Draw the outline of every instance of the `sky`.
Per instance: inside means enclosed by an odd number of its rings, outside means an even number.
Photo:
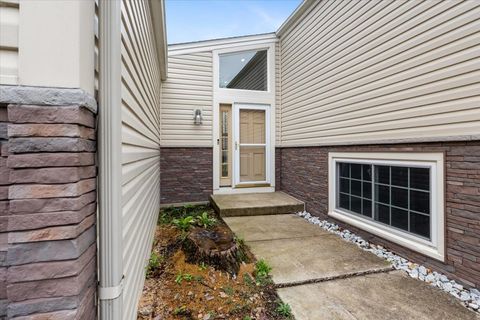
[[[167,40],[169,44],[204,40],[228,37],[272,32],[276,31],[279,27],[297,7],[302,0],[166,0],[166,8]]]

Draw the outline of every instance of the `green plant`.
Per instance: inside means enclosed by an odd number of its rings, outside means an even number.
[[[217,223],[217,219],[208,215],[208,212],[204,211],[204,212],[196,217],[197,224],[201,227],[205,228],[209,228],[213,226]]]
[[[257,261],[255,265],[255,272],[254,270],[255,280],[257,285],[266,285],[271,283],[272,282],[270,277],[269,276],[272,269],[268,263],[264,260],[262,259],[258,261]]]
[[[276,312],[280,315],[285,317],[289,317],[289,319],[292,315],[292,311],[290,305],[281,301],[278,301],[277,304]]]
[[[270,265],[263,259],[260,260],[255,263],[255,274],[260,277],[265,278],[269,276],[272,269]]]
[[[183,275],[180,271],[180,273],[176,275],[175,280],[175,281],[177,284],[181,284],[183,280]]]
[[[193,210],[194,212],[194,206],[190,204],[186,204],[188,205],[184,205],[182,209],[181,207],[181,210],[183,214],[183,216],[184,216],[188,215],[192,213]]]
[[[183,305],[183,306],[175,308],[173,313],[175,314],[173,315],[188,315],[190,313],[186,306]]]
[[[244,274],[243,276],[243,280],[246,285],[249,286],[254,286],[255,284],[254,280],[252,278],[249,274]]]
[[[252,318],[251,317],[247,315],[247,316],[244,317],[243,320],[252,320]]]
[[[159,214],[158,223],[156,223],[162,225],[169,224],[171,220],[170,216],[165,212],[161,212],[160,216]]]
[[[230,286],[225,286],[227,287],[223,287],[222,289],[225,293],[226,294],[230,296],[234,295],[234,289]]]
[[[246,246],[245,242],[243,238],[235,235],[234,240],[236,242],[238,250],[237,249],[236,256],[237,254],[237,259],[242,262],[249,262],[249,258],[246,253]]]
[[[152,252],[150,257],[149,260],[148,264],[146,268],[147,273],[147,277],[149,277],[153,276],[160,266],[163,261],[164,261],[164,257],[155,252]]]
[[[179,272],[176,276],[175,278],[175,282],[178,284],[181,284],[183,280],[187,281],[189,282],[193,280],[194,278],[191,274]]]
[[[239,247],[245,246],[245,241],[243,237],[235,235],[234,240]]]
[[[208,265],[204,262],[202,261],[199,266],[199,270],[203,271],[208,269]]]
[[[177,219],[173,219],[172,222],[177,228],[185,232],[189,230],[192,225],[195,224],[195,220],[192,216],[188,216],[186,217]]]

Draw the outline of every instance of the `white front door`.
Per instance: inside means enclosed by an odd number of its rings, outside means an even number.
[[[271,159],[270,136],[270,106],[266,105],[242,104],[234,104],[234,132],[233,136],[234,142],[234,187],[259,187],[270,186],[270,163]]]

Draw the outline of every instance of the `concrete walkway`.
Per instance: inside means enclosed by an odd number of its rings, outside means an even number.
[[[412,279],[401,271],[394,271],[388,262],[343,240],[335,234],[329,233],[297,216],[296,215],[279,215],[236,217],[223,218],[238,236],[243,237],[258,259],[264,258],[273,267],[272,276],[282,300],[290,305],[297,320],[312,319],[412,319],[421,320],[474,319],[479,320],[480,316],[464,307],[452,296],[417,280]]]

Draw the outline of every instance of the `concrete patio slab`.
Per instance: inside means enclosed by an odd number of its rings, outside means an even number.
[[[323,230],[312,224],[305,223],[305,219],[292,214],[290,215],[270,215],[243,217],[225,217],[224,220],[232,230],[233,232],[247,241],[269,240],[295,238],[329,235],[332,234]]]
[[[386,319],[407,320],[479,320],[480,316],[462,306],[457,299],[448,294],[430,286],[423,282],[415,280],[400,271],[393,271],[388,273],[382,273],[305,285],[285,288],[280,288],[278,292],[281,299],[290,305],[296,320],[317,319],[333,319],[344,320],[357,319],[382,320]]]
[[[321,236],[317,237],[311,237],[256,241],[247,241],[256,257],[265,259],[272,267],[272,275],[274,283],[281,286],[325,280],[334,277],[341,277],[365,273],[377,272],[391,270],[391,265],[386,261],[368,252],[359,249],[356,245],[347,242],[333,234],[324,236],[319,227],[317,228]]]
[[[286,214],[298,212],[304,210],[304,203],[285,193],[281,192],[272,192],[270,193],[248,193],[244,194],[212,195],[210,197],[210,201],[215,210],[223,217],[236,216],[269,215],[280,214]]]

